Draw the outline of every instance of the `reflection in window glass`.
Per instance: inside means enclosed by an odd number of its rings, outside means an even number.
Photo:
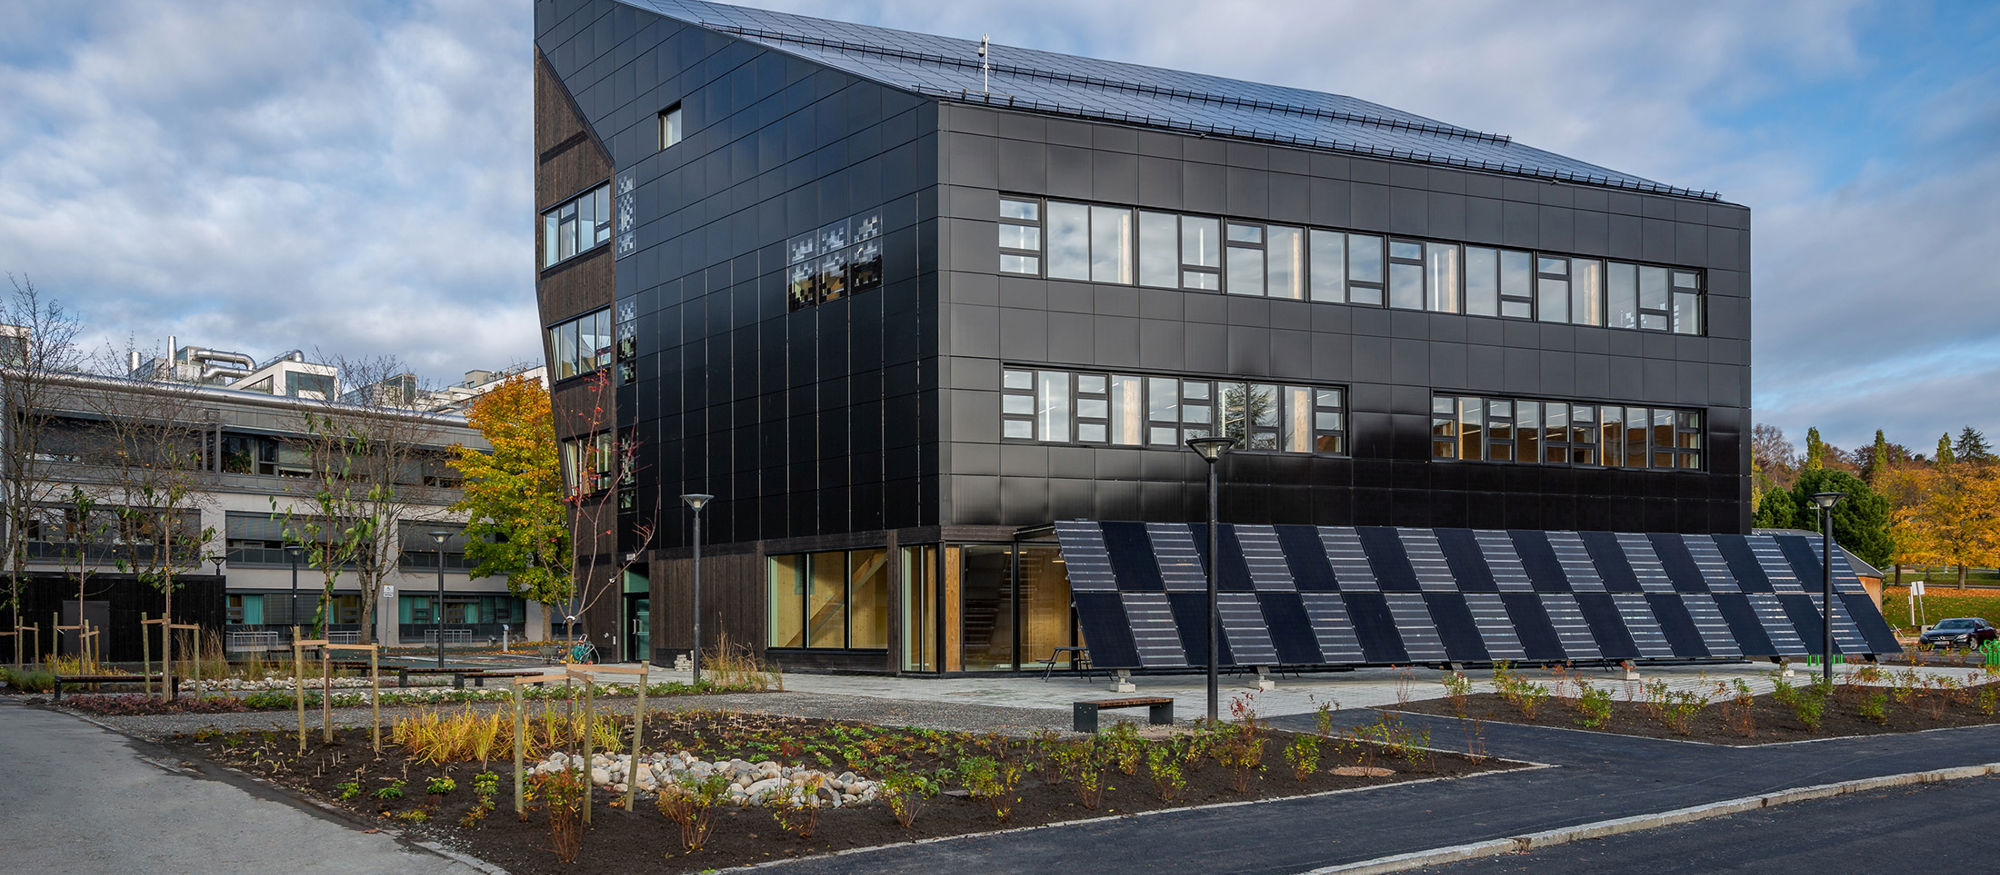
[[[1218,220],[1211,218],[1181,217],[1181,256],[1183,265],[1213,269],[1220,269],[1220,241]]]
[[[1597,408],[1591,405],[1579,405],[1571,405],[1570,411],[1571,425],[1571,461],[1577,464],[1596,464],[1597,460],[1595,445],[1598,433],[1596,427]]]
[[[1111,442],[1119,445],[1136,446],[1143,443],[1143,409],[1142,405],[1143,379],[1137,376],[1115,375],[1111,379],[1110,397],[1111,411]]]
[[[853,550],[849,555],[852,569],[850,577],[849,600],[850,627],[848,647],[858,649],[885,649],[887,645],[889,609],[888,590],[888,554],[885,549]]]
[[[1603,262],[1589,259],[1573,259],[1572,265],[1570,317],[1574,324],[1597,326],[1604,324],[1603,303]]]
[[[1692,335],[1702,334],[1700,299],[1698,295],[1694,293],[1676,291],[1674,294],[1673,329],[1676,333]]]
[[[1511,461],[1513,457],[1513,430],[1512,426],[1513,406],[1511,401],[1503,399],[1488,399],[1486,403],[1488,416],[1487,459],[1494,461]]]
[[[1641,266],[1639,270],[1640,328],[1646,330],[1667,330],[1667,312],[1668,305],[1667,272],[1664,268]]]
[[[1301,300],[1305,297],[1304,283],[1306,274],[1304,260],[1303,231],[1298,228],[1272,226],[1267,229],[1266,257],[1268,281],[1266,291],[1269,296]]]
[[[1569,439],[1569,405],[1561,402],[1549,402],[1543,405],[1544,426],[1545,461],[1549,463],[1562,463],[1569,460],[1567,447]]]
[[[1604,406],[1599,408],[1602,439],[1600,443],[1602,463],[1605,467],[1622,467],[1624,463],[1624,433],[1623,424],[1624,408],[1617,406]]]
[[[1456,400],[1449,396],[1435,396],[1432,401],[1432,458],[1441,459],[1457,459],[1459,451]]]
[[[1048,219],[1047,248],[1047,276],[1051,278],[1085,280],[1090,278],[1089,208],[1080,204],[1051,202],[1047,205]]]
[[[1482,399],[1475,397],[1460,397],[1459,402],[1459,424],[1460,442],[1459,459],[1472,461],[1485,459],[1482,439],[1484,423],[1484,413]]]
[[[1652,467],[1669,468],[1674,467],[1673,448],[1675,444],[1674,431],[1674,410],[1654,408],[1652,412],[1652,431],[1651,438],[1653,450]]]
[[[1246,243],[1250,244],[1263,243],[1263,226],[1244,224],[1230,223],[1228,227],[1228,240],[1232,243]]]
[[[771,556],[769,563],[769,647],[802,647],[804,643],[803,598],[805,590],[805,556],[801,555]]]
[[[1001,198],[1000,203],[1000,217],[1033,222],[1039,220],[1039,202],[1032,200]]]
[[[1646,466],[1647,429],[1647,409],[1642,407],[1627,407],[1626,412],[1626,444],[1625,463],[1627,467],[1642,468]]]
[[[1535,463],[1541,461],[1540,440],[1542,432],[1541,417],[1542,406],[1539,402],[1527,400],[1517,402],[1515,424],[1517,459],[1525,463]]]
[[[1042,371],[1037,374],[1039,383],[1037,397],[1039,408],[1037,412],[1036,431],[1040,440],[1051,442],[1068,442],[1070,438],[1070,414],[1069,373],[1060,371]]]
[[[1172,288],[1179,285],[1178,217],[1173,214],[1142,211],[1139,215],[1139,282],[1144,285]]]
[[[1637,268],[1631,264],[1613,262],[1608,265],[1607,278],[1607,326],[1616,328],[1637,329],[1638,323]]]
[[[1390,265],[1389,282],[1389,306],[1402,309],[1424,309],[1424,272],[1421,264],[1410,264],[1397,262]]]
[[[1313,391],[1306,387],[1285,387],[1282,408],[1283,423],[1282,450],[1289,452],[1311,452],[1313,447]]]
[[[1174,446],[1180,442],[1179,433],[1179,381],[1172,378],[1156,378],[1148,378],[1148,399],[1149,443],[1155,445]]]
[[[1500,272],[1501,316],[1509,318],[1532,318],[1533,269],[1532,258],[1528,252],[1502,250],[1500,254]]]
[[[1465,302],[1465,312],[1472,315],[1499,316],[1498,253],[1495,249],[1468,246],[1465,250],[1466,289]]]
[[[842,648],[846,646],[846,555],[842,552],[828,552],[809,555],[810,586],[806,604],[807,636],[809,648]]]
[[[1126,208],[1091,207],[1091,278],[1094,282],[1132,284],[1134,277],[1132,211]]]
[[[1230,246],[1227,251],[1226,292],[1233,294],[1260,295],[1264,293],[1265,276],[1264,251],[1260,249],[1240,246]]]
[[[1040,234],[1041,230],[1038,226],[1002,223],[997,226],[999,247],[1006,249],[1039,250],[1041,246]]]
[[[1369,235],[1349,234],[1347,242],[1349,265],[1349,298],[1352,303],[1380,307],[1383,303],[1382,285],[1384,274],[1383,237]]]
[[[1434,312],[1459,313],[1459,288],[1460,282],[1458,266],[1459,248],[1453,244],[1427,243],[1425,247],[1426,267],[1426,308]]]
[[[1540,294],[1538,317],[1540,321],[1557,322],[1569,322],[1568,312],[1569,304],[1569,281],[1544,276],[1537,280]]]
[[[1340,303],[1345,301],[1345,234],[1315,229],[1309,232],[1311,299],[1315,301]]]

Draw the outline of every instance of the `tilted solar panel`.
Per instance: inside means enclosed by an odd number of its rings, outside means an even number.
[[[1227,587],[1219,597],[1221,665],[1349,665],[1449,662],[1795,657],[1819,651],[1818,542],[1795,534],[1701,535],[1244,525],[1218,532]],[[1206,530],[1202,525],[1073,521],[1057,524],[1059,543],[1077,579],[1072,598],[1095,664],[1106,668],[1182,668],[1206,665]],[[1835,651],[1843,654],[1894,653],[1901,649],[1841,551],[1835,551]]]

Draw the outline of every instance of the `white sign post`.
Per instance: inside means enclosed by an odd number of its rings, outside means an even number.
[[[1913,627],[1917,625],[1917,603],[1923,596],[1925,592],[1925,582],[1921,580],[1915,580],[1910,583],[1909,592],[1909,608],[1911,613],[1910,622]]]

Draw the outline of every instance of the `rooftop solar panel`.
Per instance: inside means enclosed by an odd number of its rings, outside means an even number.
[[[1765,533],[1743,536],[1244,525],[1221,530],[1222,568],[1237,567],[1238,588],[1220,593],[1221,661],[1229,665],[1345,665],[1451,662],[1794,657],[1818,652],[1821,614],[1818,595],[1801,587],[1801,578],[1818,570],[1817,544],[1804,536]],[[1206,664],[1206,534],[1203,525],[1071,521],[1055,527],[1069,567],[1089,580],[1075,582],[1073,600],[1096,665],[1108,668],[1189,668]],[[1836,650],[1845,654],[1900,652],[1894,637],[1839,551],[1836,555],[1837,596],[1833,606]],[[1739,570],[1758,578],[1784,580],[1786,592],[1773,591],[1738,577]]]
[[[1348,96],[996,44],[982,69],[976,41],[693,0],[618,0],[627,5],[790,54],[884,84],[937,99],[1467,168],[1714,200],[1715,194],[1667,185],[1521,144],[1506,136],[1473,130]]]

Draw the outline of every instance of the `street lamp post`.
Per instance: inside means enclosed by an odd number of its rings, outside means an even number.
[[[699,685],[700,677],[701,618],[701,512],[705,504],[713,500],[714,495],[694,493],[681,495],[682,499],[693,511],[692,624],[691,683]]]
[[[437,566],[437,594],[434,608],[437,643],[437,668],[444,668],[444,607],[445,591],[443,561],[443,549],[444,543],[452,533],[444,530],[432,530],[427,533],[436,546]]]
[[[290,600],[288,605],[287,618],[292,627],[296,628],[298,622],[296,613],[299,578],[299,560],[303,550],[302,545],[288,544],[283,548],[288,557],[291,571],[291,585]]]
[[[1823,582],[1822,612],[1823,616],[1822,662],[1823,682],[1829,690],[1832,684],[1831,658],[1833,646],[1832,618],[1833,606],[1833,595],[1831,561],[1831,509],[1847,495],[1841,492],[1814,493],[1810,498],[1820,511],[1820,527],[1822,536]]]
[[[1219,679],[1219,616],[1218,609],[1219,491],[1218,464],[1221,455],[1236,443],[1231,437],[1192,437],[1185,444],[1197,453],[1207,465],[1207,511],[1208,561],[1206,565],[1207,603],[1207,719],[1213,725],[1218,719]]]

